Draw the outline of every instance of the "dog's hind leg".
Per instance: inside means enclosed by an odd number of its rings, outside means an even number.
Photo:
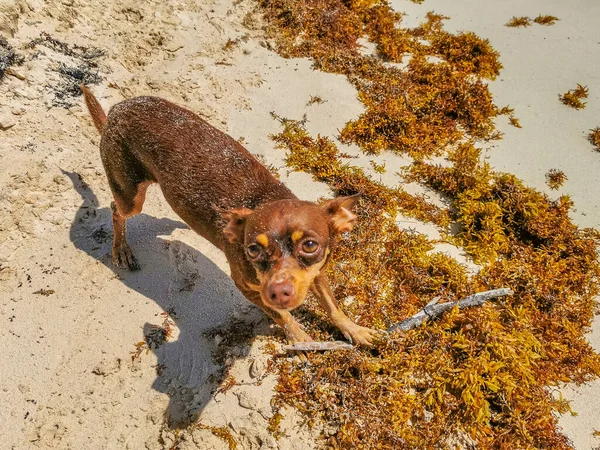
[[[114,264],[119,267],[137,271],[140,267],[127,241],[127,219],[141,213],[148,186],[154,182],[148,179],[146,172],[139,162],[127,157],[125,151],[117,152],[103,152],[103,161],[114,200],[111,204],[112,213],[113,231],[112,259]],[[112,158],[105,158],[105,154],[110,154]]]
[[[145,197],[145,192],[148,186],[140,184],[137,188],[137,193],[135,194],[131,203],[127,200],[123,199],[120,195],[115,195],[114,200],[111,204],[112,213],[113,231],[112,259],[114,264],[119,267],[131,270],[139,270],[140,267],[127,241],[127,218],[131,217],[141,212],[142,207]]]

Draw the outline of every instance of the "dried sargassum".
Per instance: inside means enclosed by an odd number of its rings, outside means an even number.
[[[588,97],[588,90],[587,86],[582,86],[581,84],[577,84],[577,87],[566,92],[566,93],[559,95],[559,98],[562,103],[575,109],[582,109],[585,107],[586,103],[581,100]]]
[[[510,27],[527,27],[531,25],[531,20],[529,17],[521,16],[523,17],[518,17],[514,16],[511,20],[506,23],[505,26]]]
[[[530,26],[532,21],[529,17],[524,16],[519,17],[514,16],[510,21],[505,24],[505,26],[510,27],[526,27]],[[552,25],[560,19],[551,15],[543,15],[539,14],[533,21],[537,24],[548,26]]]
[[[563,171],[556,169],[551,169],[546,175],[546,182],[548,186],[552,189],[557,189],[561,187],[568,178]]]
[[[600,151],[600,127],[595,127],[597,128],[592,129],[589,134],[588,137],[589,142],[594,145],[597,151]]]
[[[469,142],[459,146],[446,156],[453,165],[444,167],[422,162],[414,166],[411,175],[444,194],[459,206],[453,213],[462,226],[455,238],[484,268],[472,277],[451,257],[431,252],[434,246],[423,235],[398,228],[394,217],[405,205],[398,198],[398,191],[372,182],[360,169],[338,160],[339,152],[329,139],[310,137],[299,121],[283,120],[284,130],[273,138],[288,151],[287,164],[293,169],[306,171],[343,194],[365,190],[357,208],[358,219],[355,230],[337,244],[328,273],[337,298],[354,297],[345,310],[362,325],[384,329],[423,308],[433,296],[446,292],[445,297],[461,298],[490,285],[509,285],[516,295],[489,307],[450,311],[439,319],[388,340],[375,356],[361,351],[311,354],[314,365],[295,369],[281,362],[279,400],[326,417],[341,405],[330,399],[324,403],[311,387],[319,383],[337,386],[339,373],[362,371],[359,367],[378,367],[373,375],[343,380],[344,410],[351,413],[341,427],[357,433],[350,442],[377,443],[390,433],[407,445],[383,448],[407,448],[440,442],[449,431],[470,430],[469,436],[481,444],[504,439],[510,429],[510,445],[520,448],[551,441],[553,448],[568,448],[566,438],[556,431],[556,412],[567,411],[567,403],[550,398],[544,386],[557,381],[584,380],[600,372],[599,359],[582,334],[592,316],[599,272],[596,256],[598,233],[576,228],[567,215],[572,204],[565,195],[555,202],[525,186],[512,175],[495,173],[478,159],[480,151]],[[404,427],[387,421],[388,415],[410,418],[410,412],[424,407],[437,409],[435,423],[439,433],[433,433],[429,423]],[[506,400],[511,409],[535,416],[537,421],[520,425],[511,417],[495,416],[492,427],[489,405]],[[505,368],[497,376],[494,391],[476,387],[477,396],[467,402],[462,395],[474,395],[472,381],[487,378],[487,366]],[[302,318],[320,341],[331,339],[319,315]],[[390,381],[389,402],[383,410],[368,407],[378,396],[375,387]],[[382,429],[367,438],[354,429],[360,421],[381,421]],[[402,386],[413,386],[412,378],[425,375],[439,384],[421,383],[417,396],[408,396]],[[514,390],[509,380],[525,378],[532,381]],[[452,379],[452,392],[442,387]],[[564,360],[565,351],[577,359]],[[454,420],[457,413],[463,417],[459,423]],[[518,432],[523,425],[528,435]],[[396,374],[391,380],[385,373]]]
[[[548,26],[553,25],[556,21],[560,20],[559,18],[551,15],[538,15],[534,20],[535,23]]]
[[[273,138],[286,151],[289,168],[307,172],[342,195],[365,190],[357,209],[358,219],[354,231],[336,244],[328,271],[335,297],[355,299],[344,308],[359,324],[383,330],[418,312],[437,295],[449,302],[498,285],[512,288],[514,295],[478,308],[454,308],[427,325],[391,335],[376,351],[310,353],[311,364],[302,367],[280,358],[277,402],[291,404],[306,414],[309,423],[319,417],[332,430],[323,446],[338,448],[378,448],[383,449],[454,448],[458,437],[472,441],[479,448],[570,448],[568,440],[557,428],[557,414],[570,410],[567,401],[551,397],[548,387],[570,381],[583,382],[600,374],[600,359],[583,336],[591,324],[600,273],[597,257],[599,232],[575,227],[568,215],[573,205],[567,195],[554,200],[526,186],[513,175],[495,172],[481,157],[481,144],[500,136],[492,120],[500,114],[512,115],[510,108],[495,107],[484,78],[495,78],[501,68],[497,54],[486,41],[470,33],[451,34],[443,29],[444,17],[431,12],[418,28],[401,28],[402,16],[381,0],[263,0],[259,1],[278,52],[288,57],[310,57],[317,69],[345,75],[356,88],[366,111],[341,131],[342,141],[358,145],[368,154],[392,151],[413,157],[415,163],[401,174],[406,180],[422,183],[442,195],[446,204],[441,206],[373,181],[363,170],[348,163],[331,139],[309,136],[301,122],[281,120],[284,129]],[[421,234],[397,226],[398,213],[435,223],[445,240],[460,245],[482,269],[473,275],[451,257],[435,251],[434,243]],[[318,309],[298,312],[317,340],[334,340],[337,336]],[[377,44],[376,56],[363,56],[356,41],[361,36]],[[432,163],[430,156],[445,157],[445,165]]]

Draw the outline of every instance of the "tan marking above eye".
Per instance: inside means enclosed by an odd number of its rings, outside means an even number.
[[[261,246],[265,247],[265,248],[269,246],[269,241],[267,235],[263,234],[261,234],[256,237],[256,242],[258,242]]]
[[[300,230],[297,230],[293,232],[291,236],[292,240],[292,241],[295,245],[304,235],[304,232]]]

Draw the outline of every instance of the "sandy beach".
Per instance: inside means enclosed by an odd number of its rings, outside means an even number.
[[[333,195],[327,185],[285,167],[284,153],[269,137],[282,129],[271,113],[296,120],[306,115],[308,133],[336,139],[344,125],[364,111],[354,87],[342,76],[315,71],[308,59],[284,59],[272,50],[252,1],[171,2],[118,0],[103,3],[78,0],[0,0],[0,33],[23,59],[0,79],[0,320],[0,449],[169,449],[177,440],[180,449],[230,449],[214,430],[225,429],[241,449],[317,449],[322,428],[309,429],[298,411],[285,410],[279,440],[268,431],[277,380],[269,365],[270,354],[264,347],[283,336],[259,310],[246,301],[228,276],[229,268],[222,253],[190,230],[168,206],[157,186],[150,187],[143,213],[129,221],[129,236],[143,270],[130,273],[113,268],[110,257],[111,231],[110,195],[98,152],[99,138],[79,95],[71,95],[60,72],[66,67],[83,67],[103,79],[90,87],[105,108],[136,95],[158,95],[189,108],[242,143],[252,153],[277,169],[282,181],[301,199],[314,201]],[[489,83],[496,105],[511,105],[523,128],[510,126],[506,117],[498,117],[497,126],[504,138],[483,148],[486,160],[499,171],[515,174],[528,185],[554,198],[568,193],[576,205],[571,218],[578,226],[600,228],[600,197],[596,183],[600,169],[600,155],[586,139],[589,130],[600,125],[600,6],[591,0],[565,1],[498,2],[425,0],[424,4],[394,0],[391,6],[405,14],[403,25],[416,26],[430,9],[450,17],[445,26],[450,31],[468,30],[490,40],[504,67],[498,79]],[[564,415],[559,422],[577,450],[589,450],[600,445],[600,379],[581,386],[566,386],[561,391],[578,415]],[[343,150],[358,157],[352,162],[390,187],[402,182],[395,169],[376,174],[370,161],[399,168],[411,161],[391,153],[365,157],[357,147],[347,146]],[[164,312],[174,310],[173,334],[166,343],[132,360],[131,354],[153,327],[165,324]],[[558,95],[579,84],[589,87],[586,107],[578,112],[559,103]],[[561,19],[555,25],[510,28],[503,25],[512,17],[551,14]],[[549,169],[562,169],[568,178],[561,190],[551,190],[545,182]],[[460,249],[445,243],[437,248],[476,268]],[[406,226],[436,236],[435,227],[407,218]],[[587,338],[600,352],[600,322],[596,320]],[[197,419],[203,424],[180,433],[168,425]],[[321,96],[323,103],[309,104],[312,96]],[[68,44],[69,51],[43,36]],[[415,184],[406,190],[420,192],[425,189]]]

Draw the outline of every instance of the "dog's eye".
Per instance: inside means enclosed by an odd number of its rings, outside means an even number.
[[[256,244],[252,244],[247,247],[247,254],[252,258],[257,258],[261,253],[261,248]]]
[[[308,240],[302,243],[302,251],[306,253],[312,253],[316,252],[319,247],[319,245],[316,241],[310,240]]]

